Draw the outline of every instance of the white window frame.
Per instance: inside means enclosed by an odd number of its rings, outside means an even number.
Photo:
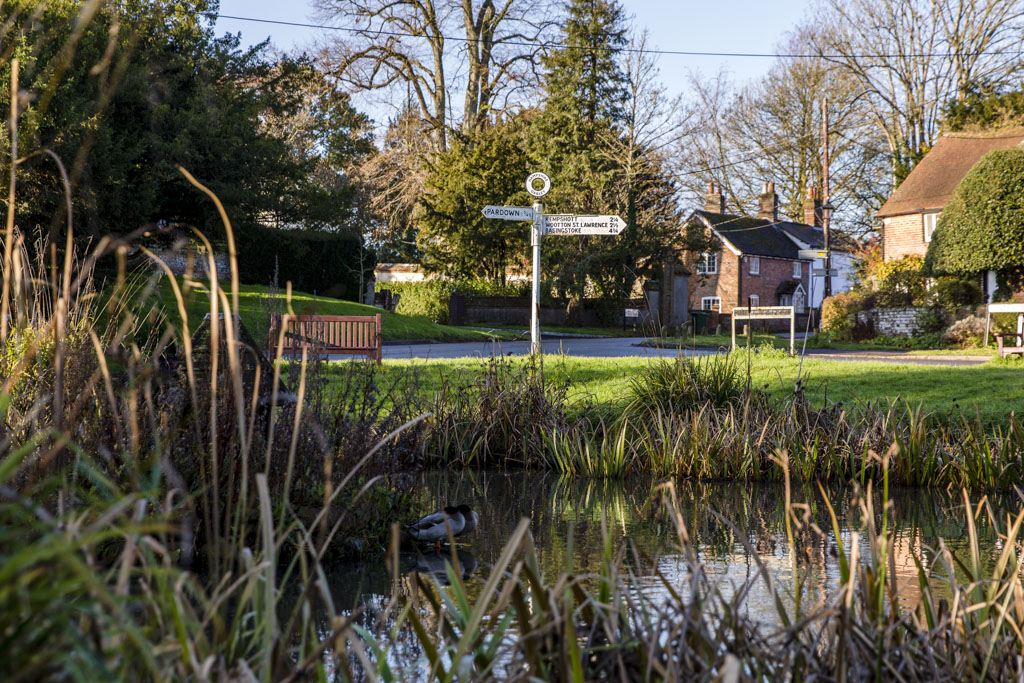
[[[802,263],[799,261],[793,261],[793,267],[792,272],[793,279],[802,279]]]
[[[760,258],[756,256],[752,256],[748,257],[749,261],[749,275],[760,275]]]
[[[718,270],[718,256],[717,252],[708,252],[700,254],[696,269],[698,274],[717,274]]]
[[[706,311],[712,311],[721,312],[721,297],[702,297],[701,302],[701,310]]]
[[[932,239],[937,222],[941,212],[931,212],[922,214],[923,222],[923,241],[928,244]]]
[[[747,297],[751,307],[759,307],[760,305],[759,295],[750,295]]]

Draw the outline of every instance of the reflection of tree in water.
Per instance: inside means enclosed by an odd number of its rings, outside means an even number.
[[[656,491],[659,481],[649,478],[622,480],[566,480],[545,472],[426,472],[419,478],[421,513],[449,504],[467,503],[481,515],[478,530],[460,540],[456,552],[470,599],[474,601],[520,518],[529,517],[540,569],[548,581],[555,578],[569,566],[568,540],[572,528],[572,565],[576,574],[598,573],[603,560],[602,515],[613,547],[639,582],[639,591],[654,584],[655,571],[670,572],[679,562],[678,538]],[[791,594],[795,565],[805,606],[833,595],[837,584],[838,549],[824,497],[815,485],[794,485],[794,544],[791,549],[785,530],[785,490],[781,484],[752,483],[677,482],[678,506],[693,545],[706,571],[736,588],[756,575],[756,560],[763,562]],[[915,489],[893,489],[887,515],[901,600],[915,605],[918,596],[917,575],[911,552],[930,561],[940,536],[954,553],[965,558],[967,533],[962,496],[942,491]],[[361,565],[337,566],[328,578],[338,608],[346,612],[360,605],[359,623],[371,633],[387,632],[396,613],[386,609],[393,596],[403,600],[417,594],[409,573],[414,570],[439,579],[436,590],[445,590],[444,557],[452,550],[445,548],[439,557],[433,550],[405,551],[400,558],[398,579],[390,583],[384,556]],[[825,491],[836,514],[844,547],[849,551],[851,532],[864,529],[866,508],[856,487],[831,487]],[[422,652],[410,629],[402,628],[395,633],[391,658],[411,665]],[[989,551],[984,560],[987,568],[995,564],[1000,547],[984,513],[977,521],[979,539]],[[1014,504],[1010,497],[991,497],[985,501],[996,516]],[[872,491],[871,498],[876,527],[881,528],[883,507],[880,493]],[[426,625],[437,626],[430,610],[421,611]],[[861,534],[862,558],[866,557],[866,535]],[[627,537],[638,553],[625,552]]]

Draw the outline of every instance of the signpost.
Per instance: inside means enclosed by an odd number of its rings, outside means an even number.
[[[825,277],[826,275],[829,277],[838,277],[838,269],[834,269],[814,268],[812,271],[812,277]]]
[[[732,348],[736,349],[736,320],[769,319],[790,319],[790,352],[791,356],[795,354],[795,310],[793,306],[766,306],[764,307],[737,307],[732,310],[731,320],[732,332]]]
[[[531,332],[531,354],[540,353],[539,291],[540,287],[540,248],[542,235],[618,235],[626,228],[626,222],[618,216],[608,215],[543,214],[543,203],[539,200],[549,192],[551,183],[547,175],[538,172],[530,174],[526,181],[526,190],[538,200],[531,207],[484,206],[483,215],[488,218],[516,221],[532,221],[531,234],[532,261]]]
[[[590,215],[555,214],[544,216],[544,235],[617,235],[625,229],[627,223],[619,217],[614,215]]]

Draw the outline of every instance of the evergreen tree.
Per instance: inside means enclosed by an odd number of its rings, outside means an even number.
[[[525,266],[529,248],[529,224],[485,218],[481,210],[488,204],[529,206],[529,198],[523,181],[528,173],[522,122],[515,119],[507,123],[493,125],[454,139],[447,151],[436,156],[430,163],[418,216],[419,231],[416,242],[422,251],[424,264],[428,269],[456,278],[478,276],[503,282],[510,266]]]
[[[1016,292],[1024,291],[1024,150],[1013,148],[989,152],[968,172],[954,191],[939,219],[924,261],[925,272],[929,274],[947,274],[970,276],[985,270],[1000,271],[1002,282]]]

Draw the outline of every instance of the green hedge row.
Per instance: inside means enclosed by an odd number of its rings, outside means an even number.
[[[480,279],[463,280],[459,281],[433,279],[416,282],[378,282],[375,286],[377,291],[387,289],[401,296],[395,312],[407,315],[421,315],[441,324],[448,324],[448,305],[451,294],[456,291],[467,296],[527,296],[530,291],[530,283],[526,281],[516,281],[503,285],[499,282]]]
[[[365,248],[357,237],[348,234],[328,233],[249,226],[236,232],[240,278],[244,283],[265,285],[273,280],[276,267],[279,285],[283,288],[286,282],[291,281],[295,290],[354,301],[363,301],[359,282],[368,282],[372,277],[376,259],[372,249]]]

